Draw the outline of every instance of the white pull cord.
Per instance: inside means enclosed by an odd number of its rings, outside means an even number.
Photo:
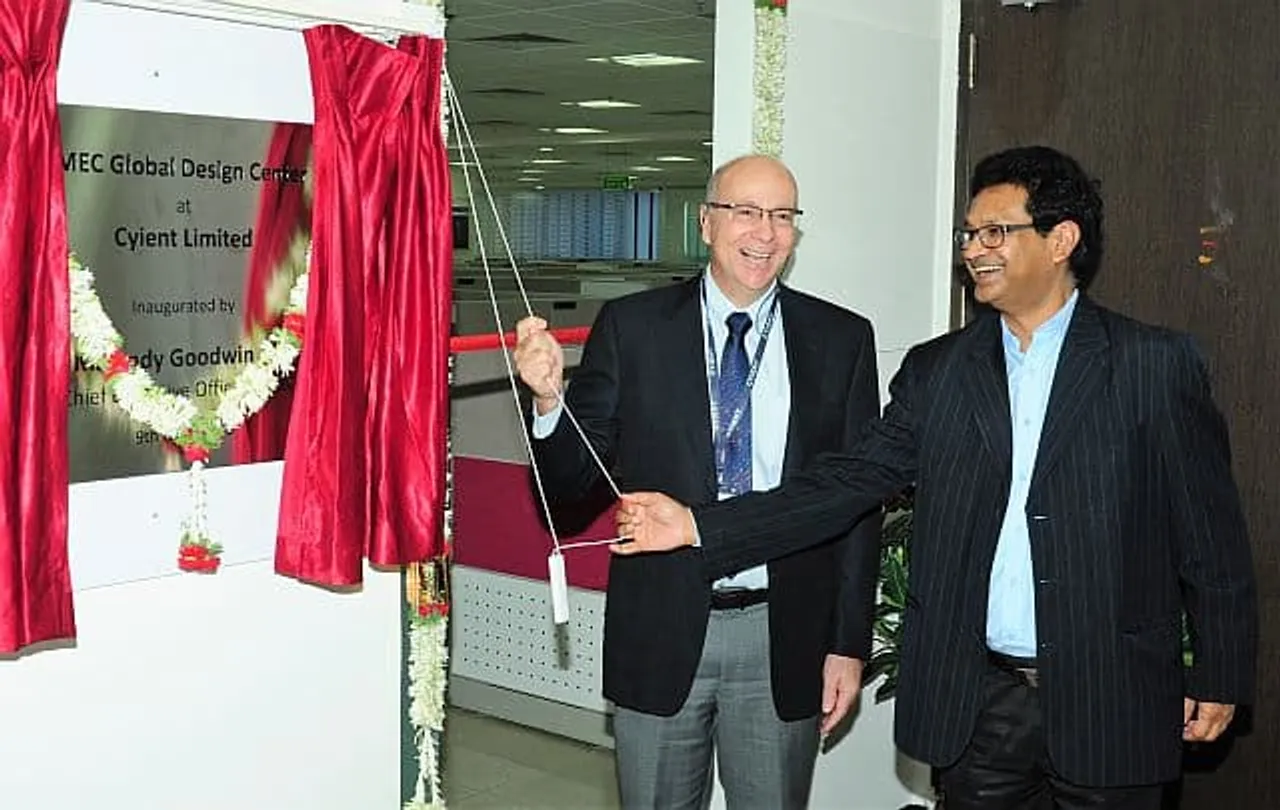
[[[446,70],[444,79],[459,133],[459,148],[469,199],[474,204],[467,163],[473,162],[485,193],[492,216],[514,276],[521,299],[529,316],[535,314],[489,185],[473,141],[468,124],[459,104],[450,76]],[[621,498],[621,492],[578,420],[569,407],[561,389],[557,386],[554,390],[558,403],[578,434],[601,473],[616,497]],[[491,298],[496,298],[493,287],[483,239],[479,239],[482,259]],[[472,161],[468,161],[460,139],[464,134],[471,151]]]
[[[502,352],[524,444],[529,458],[539,499],[554,547],[552,567],[553,609],[558,624],[568,619],[562,604],[557,604],[557,590],[563,590],[563,581],[557,589],[555,559],[564,550],[617,543],[620,538],[561,545],[553,521],[541,474],[533,450],[529,428],[522,415],[516,376],[506,344],[504,327],[498,302],[485,240],[477,239],[491,306],[502,346]],[[450,77],[446,70],[444,85],[453,119],[468,198],[474,209],[475,199],[469,168],[473,161],[484,190],[490,210],[511,266],[521,298],[529,315],[534,313],[477,151]],[[557,400],[615,495],[620,498],[620,490],[565,400],[560,390],[556,389]],[[471,161],[466,157],[469,146]]]

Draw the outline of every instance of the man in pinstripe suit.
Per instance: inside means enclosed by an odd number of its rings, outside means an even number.
[[[698,545],[707,577],[793,551],[837,532],[890,495],[915,484],[915,522],[896,714],[896,740],[902,751],[937,767],[947,810],[1018,808],[1158,808],[1163,784],[1179,775],[1183,741],[1215,740],[1253,693],[1257,637],[1256,597],[1250,550],[1231,470],[1226,424],[1212,401],[1204,365],[1189,337],[1111,313],[1084,296],[1102,254],[1102,203],[1094,184],[1073,159],[1046,147],[1027,147],[992,155],[975,168],[966,224],[956,233],[977,299],[994,309],[964,329],[912,348],[895,377],[884,417],[868,426],[851,454],[826,456],[778,489],[688,510],[661,494],[629,495],[618,526],[633,542],[614,548],[621,555]],[[1182,664],[1181,631],[1184,614],[1192,632],[1193,664]]]

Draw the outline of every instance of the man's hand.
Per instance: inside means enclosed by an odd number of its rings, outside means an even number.
[[[689,509],[663,494],[650,492],[624,494],[615,518],[619,536],[628,540],[611,546],[612,552],[623,555],[651,552],[669,551],[694,544],[694,525],[692,515]]]
[[[1184,698],[1184,723],[1183,740],[1191,742],[1211,742],[1217,739],[1229,725],[1235,713],[1235,705],[1207,702],[1202,702],[1189,698]]]
[[[517,344],[514,354],[516,368],[522,380],[533,391],[535,408],[539,414],[546,414],[555,408],[559,401],[558,396],[563,387],[564,354],[561,346],[547,330],[548,323],[540,318],[530,315],[517,323]]]
[[[825,660],[823,670],[822,716],[820,730],[821,735],[825,737],[845,718],[855,702],[861,689],[863,666],[863,660],[833,654],[829,654]]]

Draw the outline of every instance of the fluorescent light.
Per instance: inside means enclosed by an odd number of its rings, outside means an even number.
[[[554,165],[563,164],[567,162],[565,159],[553,158],[534,158],[525,162],[534,165]]]
[[[545,171],[540,169],[524,168],[520,170],[522,174],[533,175],[538,175],[545,174]]]
[[[666,155],[664,156],[659,156],[654,158],[655,162],[680,163],[695,162],[695,159],[686,156],[676,155]]]
[[[540,182],[540,178],[534,177],[516,177],[517,182]]]
[[[644,165],[638,165],[636,166],[631,166],[629,171],[650,173],[655,172],[661,172],[662,168]]]
[[[536,190],[545,190],[545,185],[537,185],[533,188]]]
[[[705,147],[712,147],[714,142],[710,140],[706,140],[701,142],[701,145]]]
[[[608,130],[590,127],[556,127],[553,131],[558,134],[574,135],[597,134],[606,134]]]
[[[538,147],[538,151],[544,153],[553,152],[555,147],[546,146]]]
[[[700,64],[702,60],[693,58],[664,55],[651,52],[618,56],[589,58],[587,61],[602,63],[611,63],[627,66],[640,68],[645,67],[655,67]]]
[[[575,106],[590,109],[609,109],[636,108],[642,105],[632,102],[609,99],[594,99],[596,100],[574,101],[569,101],[561,102],[561,106]]]
[[[460,161],[450,161],[449,164],[450,166],[461,167],[475,167],[480,165],[474,162]]]

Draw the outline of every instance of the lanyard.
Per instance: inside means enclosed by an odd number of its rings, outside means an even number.
[[[703,291],[704,318],[708,342],[710,395],[713,441],[715,447],[717,475],[722,471],[730,442],[730,438],[738,428],[743,417],[759,372],[765,348],[775,320],[778,309],[777,287],[775,287],[769,307],[769,312],[760,330],[758,342],[748,372],[743,394],[722,430],[720,415],[718,354],[711,325],[710,311],[704,286]]]

